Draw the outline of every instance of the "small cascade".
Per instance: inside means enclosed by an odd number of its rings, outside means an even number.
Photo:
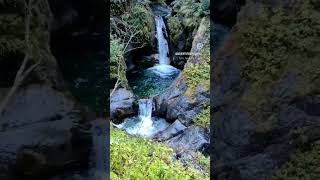
[[[152,99],[140,99],[139,102],[139,117],[141,121],[141,125],[140,129],[141,133],[146,134],[148,134],[149,129],[153,127],[152,126],[153,123],[151,117],[152,119]]]
[[[154,117],[152,117],[152,113],[153,105],[152,99],[140,99],[138,103],[139,103],[139,112],[138,116],[136,116],[124,119],[124,123],[117,125],[113,125],[118,128],[123,129],[128,133],[134,135],[138,135],[147,138],[151,138],[157,133],[163,130],[169,125],[165,120],[165,119]]]

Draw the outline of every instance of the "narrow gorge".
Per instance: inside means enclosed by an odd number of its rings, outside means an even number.
[[[176,179],[186,178],[209,179],[209,117],[208,111],[209,101],[209,68],[210,55],[209,48],[209,19],[202,11],[199,16],[185,17],[189,21],[184,23],[175,20],[184,16],[179,10],[188,6],[192,1],[185,2],[177,1],[167,4],[159,2],[147,3],[143,5],[138,2],[132,1],[133,9],[137,8],[142,11],[143,17],[137,15],[141,24],[145,23],[144,28],[149,27],[141,36],[148,40],[140,43],[138,39],[128,45],[130,51],[124,54],[125,70],[125,80],[122,79],[123,84],[112,90],[112,94],[110,98],[110,108],[112,124],[111,131],[111,177],[118,178],[128,177],[135,179],[151,176],[166,178],[172,176]],[[155,169],[148,169],[136,174],[131,174],[130,171],[137,171],[138,165],[137,157],[144,159],[141,163],[149,160],[152,167],[157,161],[162,164]],[[119,26],[114,26],[114,40],[121,48],[121,39],[128,39],[122,34],[117,34]],[[145,150],[150,153],[154,148],[156,154],[159,148],[167,152],[165,156],[158,154],[159,158],[154,159],[149,155],[145,154]],[[115,15],[110,18],[115,25],[119,25],[119,17],[123,19],[126,15]],[[128,164],[125,171],[121,171],[118,166],[131,161],[137,164]],[[119,153],[126,154],[127,158],[120,161],[116,158]],[[168,168],[173,170],[161,174],[162,168]],[[136,152],[127,155],[126,147]],[[207,4],[199,4],[199,8],[208,8]],[[120,8],[121,4],[114,2],[114,6]],[[180,33],[175,26],[180,23]],[[182,171],[184,165],[190,172]],[[171,165],[166,162],[166,158],[170,159]],[[139,24],[131,24],[134,26]]]

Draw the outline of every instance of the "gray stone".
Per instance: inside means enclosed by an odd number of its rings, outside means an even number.
[[[65,165],[69,163],[69,167],[75,166],[79,164],[87,163],[90,144],[90,135],[87,131],[89,124],[83,120],[87,119],[85,109],[74,102],[75,100],[61,92],[56,91],[47,85],[29,85],[16,93],[12,98],[9,103],[5,113],[0,118],[1,127],[0,136],[0,176],[8,173],[10,169],[15,168],[22,175],[27,178],[35,178],[46,177],[57,172],[59,169],[63,169]]]
[[[177,135],[178,134],[183,132],[184,129],[185,131],[186,126],[185,126],[178,120],[177,120],[169,126],[163,131],[162,131],[156,135],[153,139],[156,141],[164,141],[172,137]]]
[[[203,150],[203,148],[209,144],[209,137],[205,130],[205,129],[195,126],[191,126],[184,130],[184,132],[164,142],[169,146],[174,149],[181,151],[188,150],[196,151],[200,150],[199,151]]]
[[[133,105],[135,98],[134,99],[134,94],[130,91],[123,88],[119,88],[113,93],[110,99],[110,115],[113,120],[121,120],[128,116],[133,114],[134,112]]]

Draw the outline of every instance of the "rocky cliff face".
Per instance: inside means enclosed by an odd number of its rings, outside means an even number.
[[[243,29],[248,27],[244,25],[251,18],[241,18],[242,23],[238,23],[212,62],[213,71],[211,84],[212,104],[212,121],[214,129],[212,155],[214,178],[221,179],[238,179],[249,180],[270,178],[277,168],[287,161],[297,148],[308,146],[320,138],[319,123],[320,123],[319,88],[313,85],[319,83],[317,79],[310,80],[309,75],[316,78],[316,71],[305,71],[304,67],[319,67],[319,63],[312,63],[311,59],[316,57],[310,54],[296,61],[293,56],[287,56],[280,62],[288,62],[283,69],[275,71],[270,81],[257,85],[256,83],[266,79],[273,72],[260,74],[269,65],[259,69],[253,64],[252,57],[246,55],[246,49],[242,47],[248,39],[241,41],[237,38]],[[259,25],[251,34],[257,34],[261,31],[270,34],[275,33]],[[275,56],[280,54],[275,47],[268,50]],[[247,6],[241,14],[251,14]],[[256,35],[253,42],[258,42],[262,35]],[[274,46],[274,42],[269,42],[264,47]],[[318,42],[318,38],[313,38],[311,33],[306,38],[311,38]],[[273,2],[267,2],[268,7],[274,7]],[[282,25],[269,24],[268,27],[277,27]],[[316,51],[311,45],[307,51]],[[293,43],[299,47],[300,39]],[[248,69],[256,73],[247,75]],[[287,12],[291,13],[291,8],[285,7]],[[295,63],[299,64],[297,69],[293,68]],[[297,12],[313,12],[307,10]],[[311,22],[318,20],[310,18]],[[291,18],[298,21],[300,18]],[[295,50],[289,53],[297,53]],[[263,62],[268,63],[269,59]],[[276,17],[271,15],[272,19]]]
[[[204,128],[190,125],[197,123],[195,120],[197,116],[202,110],[204,106],[208,106],[210,102],[208,89],[206,89],[206,83],[205,79],[209,81],[208,77],[204,77],[204,79],[199,78],[195,86],[192,85],[192,81],[188,79],[193,76],[196,77],[198,73],[191,74],[187,74],[188,70],[188,66],[195,67],[203,67],[199,65],[205,65],[207,59],[195,54],[201,52],[203,47],[199,48],[199,44],[205,44],[207,40],[209,21],[207,18],[203,18],[193,42],[191,53],[194,53],[189,58],[182,73],[165,92],[154,98],[156,106],[156,110],[155,111],[156,115],[164,117],[170,121],[177,121],[173,124],[180,124],[176,129],[181,129],[181,122],[185,126],[191,126],[187,129],[183,128],[184,133],[181,134],[176,132],[170,135],[166,134],[171,132],[164,132],[155,138],[157,139],[167,135],[174,138],[168,140],[168,144],[172,147],[178,149],[188,149],[205,151],[209,143],[208,126]],[[191,145],[183,142],[189,140],[197,144]],[[203,70],[201,73],[206,74]]]

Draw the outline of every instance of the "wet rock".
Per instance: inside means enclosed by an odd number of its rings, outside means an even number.
[[[239,8],[245,4],[245,0],[216,0],[218,1],[214,1],[212,5],[213,9],[213,13],[212,18],[214,22],[225,25],[226,26],[231,27],[236,23],[239,10],[241,9]]]
[[[148,56],[143,56],[142,59],[139,60],[139,67],[144,69],[147,68],[152,67],[157,63],[159,62],[158,54],[152,54]]]
[[[187,126],[191,123],[193,118],[199,113],[201,107],[196,105],[201,103],[198,101],[194,101],[189,97],[185,96],[184,93],[187,89],[187,86],[185,80],[183,80],[180,75],[169,88],[168,90],[158,96],[154,97],[155,102],[156,114],[161,116],[165,116],[167,120],[172,120],[179,119],[183,124]]]
[[[119,121],[128,116],[133,114],[134,112],[133,105],[135,98],[134,99],[134,94],[130,91],[123,88],[119,88],[113,93],[110,99],[110,114],[112,119],[115,120]]]
[[[155,15],[166,16],[170,14],[171,12],[170,6],[169,8],[166,4],[162,3],[159,3],[155,2],[151,4],[152,11],[153,11]]]
[[[193,151],[202,150],[205,145],[209,144],[209,137],[205,129],[195,126],[191,126],[184,130],[184,132],[166,141],[166,144],[174,149],[179,150],[191,150]]]
[[[168,139],[177,135],[183,132],[184,129],[185,131],[186,126],[185,126],[178,120],[177,120],[169,126],[163,131],[162,131],[156,135],[153,139],[153,140],[158,141],[163,141],[168,140]]]
[[[90,141],[89,124],[86,122],[89,116],[84,108],[78,104],[70,97],[61,92],[56,91],[47,85],[30,85],[18,91],[12,98],[5,112],[0,118],[1,127],[0,134],[0,176],[8,173],[12,170],[16,171],[21,178],[32,179],[45,178],[56,173],[60,170],[74,167],[83,166],[88,163]]]

